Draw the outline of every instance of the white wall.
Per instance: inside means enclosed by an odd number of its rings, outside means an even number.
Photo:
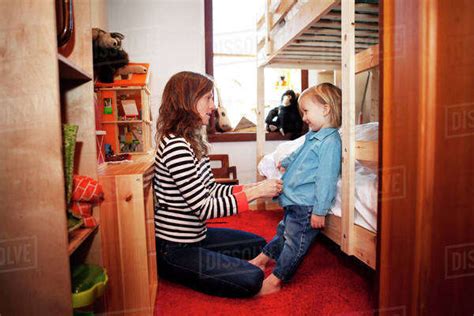
[[[161,97],[165,84],[172,75],[180,71],[187,70],[205,73],[204,7],[204,1],[193,0],[108,0],[108,31],[122,32],[125,36],[123,46],[129,55],[131,62],[146,62],[151,64],[151,84],[150,82],[152,113],[154,118],[156,119],[161,101]]]
[[[108,0],[92,0],[91,3],[91,25],[93,28],[96,27],[106,30],[108,30]]]
[[[151,82],[152,104],[152,110],[155,120],[157,116],[163,90],[167,81],[174,73],[185,70],[205,73],[204,4],[203,0],[100,0],[107,1],[108,9],[108,31],[122,32],[125,36],[123,43],[124,48],[128,53],[132,62],[147,62],[151,64],[152,77]],[[230,143],[212,143],[211,153],[228,154],[231,164],[236,166],[239,179],[242,184],[256,181],[256,142],[232,142]],[[266,142],[265,149],[266,153],[273,151],[280,142],[279,141]],[[93,15],[100,14],[93,11]]]

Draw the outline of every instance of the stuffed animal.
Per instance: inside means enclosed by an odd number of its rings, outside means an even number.
[[[74,218],[78,218],[83,220],[83,225],[86,227],[94,227],[98,225],[95,219],[92,215],[92,210],[94,205],[102,202],[104,198],[104,195],[102,187],[96,180],[86,176],[74,175],[73,182],[73,189],[70,208],[71,213]]]
[[[126,66],[129,62],[128,54],[123,50],[121,46],[124,36],[119,33],[109,33],[103,30],[94,27],[92,31],[93,49],[93,56],[94,74],[100,82],[109,83],[113,83],[115,72],[120,68]]]
[[[303,125],[302,119],[298,107],[297,96],[293,90],[288,90],[281,96],[281,105],[272,109],[268,114],[265,121],[267,125],[267,131],[273,132],[278,130],[283,135],[287,134],[291,134],[293,138],[297,137],[301,132]]]

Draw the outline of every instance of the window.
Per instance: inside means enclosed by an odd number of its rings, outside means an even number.
[[[207,48],[207,53],[212,58],[207,57],[207,63],[212,62],[212,74],[220,91],[222,104],[226,109],[231,125],[235,128],[243,117],[256,124],[257,79],[256,42],[257,1],[253,0],[230,1],[226,0],[207,0],[205,5],[212,7],[212,15],[207,11],[206,19],[211,19],[212,39],[212,46]],[[279,105],[281,96],[288,88],[300,93],[301,81],[301,70],[265,68],[265,115],[273,108]],[[207,28],[209,28],[209,21],[206,20]]]

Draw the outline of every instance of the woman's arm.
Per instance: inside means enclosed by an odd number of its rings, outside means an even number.
[[[197,214],[202,220],[233,215],[240,211],[244,211],[248,210],[248,202],[261,197],[272,197],[279,194],[282,188],[281,180],[266,180],[254,186],[244,187],[231,194],[211,194],[209,189],[203,182],[203,177],[199,174],[192,149],[187,142],[182,139],[173,139],[165,147],[161,158],[179,191],[181,196],[185,201],[193,212]]]

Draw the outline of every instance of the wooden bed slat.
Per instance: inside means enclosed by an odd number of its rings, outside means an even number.
[[[273,46],[271,53],[273,56],[288,45],[291,41],[300,35],[315,22],[331,10],[333,6],[337,5],[338,1],[336,0],[320,0],[318,1],[309,1],[302,6],[295,16],[285,23],[284,29],[281,29],[277,32],[272,32]]]
[[[358,73],[368,70],[375,67],[379,65],[379,45],[377,44],[378,45],[371,46],[365,50],[361,52],[360,52],[355,56],[356,60],[355,72]]]
[[[356,141],[355,150],[356,151],[355,155],[355,159],[360,160],[368,161],[372,161],[374,162],[378,161],[378,142],[376,141]]]
[[[354,225],[354,235],[353,237],[354,241],[353,248],[354,252],[353,255],[373,269],[375,269],[376,263],[376,233],[368,230],[358,225]],[[341,226],[342,222],[340,217],[331,214],[326,216],[325,228],[320,232],[337,244],[341,246]]]
[[[378,15],[360,13],[356,13],[355,15],[355,19],[356,23],[362,23],[366,22],[373,23],[378,23],[379,19]],[[324,16],[323,19],[325,19],[337,21],[341,21],[341,13],[332,11]]]
[[[328,35],[332,35],[341,36],[341,31],[338,29],[331,29],[319,27],[316,25],[317,26],[313,26],[304,33],[303,34],[311,33],[312,34],[319,35],[323,34]],[[358,30],[356,29],[355,37],[362,37],[379,38],[379,35],[378,30]]]

